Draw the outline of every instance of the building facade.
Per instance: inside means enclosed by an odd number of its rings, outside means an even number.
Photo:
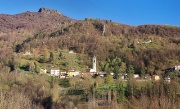
[[[60,74],[60,70],[58,69],[53,68],[52,70],[51,68],[50,74],[55,76],[59,76]]]

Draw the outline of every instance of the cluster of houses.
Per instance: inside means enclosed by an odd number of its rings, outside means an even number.
[[[52,68],[49,73],[47,73],[47,70],[43,68],[41,68],[39,73],[41,74],[49,74],[47,75],[52,76],[60,78],[65,78],[74,77],[80,74],[80,72],[79,71],[71,70],[67,71],[61,70],[58,68]]]
[[[96,67],[96,58],[94,55],[92,62],[93,60],[93,66],[92,70],[91,68],[85,70],[87,71],[83,72],[82,72],[74,70],[65,71],[63,70],[59,70],[58,68],[54,68],[54,66],[50,71],[48,75],[60,78],[69,78],[74,77],[78,75],[81,75],[79,76],[84,77],[88,75],[93,76],[91,77],[96,76],[104,77],[108,74],[105,72],[97,72]],[[160,76],[158,75],[149,76],[151,75],[145,75],[144,79],[142,80],[149,80],[158,81],[160,80]],[[123,80],[128,78],[128,74],[126,73],[121,75],[120,74],[120,78]],[[47,70],[43,68],[41,69],[40,70],[40,74],[47,74]],[[134,79],[141,80],[139,74],[134,74],[133,77]],[[175,66],[174,70],[180,70],[180,66]],[[166,81],[170,82],[170,78],[168,77],[163,79],[167,80]],[[114,76],[114,73],[112,72],[111,71],[110,75]]]
[[[105,72],[93,72],[96,70],[92,69],[87,69],[87,71],[86,72],[82,72],[74,70],[64,71],[65,70],[60,70],[57,68],[52,68],[49,73],[47,73],[47,70],[43,68],[41,69],[40,70],[40,74],[48,74],[50,76],[52,76],[60,78],[69,78],[74,77],[80,75],[78,76],[84,77],[89,76],[87,75],[94,77],[92,76],[97,76],[104,77],[108,74]],[[147,80],[159,81],[160,80],[160,76],[159,75],[155,75],[151,76],[146,75],[144,79]],[[123,80],[127,79],[128,78],[128,74],[126,73],[121,75],[120,74],[120,78]],[[140,80],[140,76],[138,74],[134,74],[133,77],[135,79]],[[113,76],[114,76],[114,73],[111,72],[110,75]],[[170,80],[169,78],[168,80]]]
[[[93,68],[91,69],[86,69],[86,72],[82,72],[74,70],[65,71],[63,70],[58,69],[60,68],[55,68],[53,67],[50,71],[49,75],[52,76],[60,78],[65,78],[74,77],[78,75],[81,75],[81,77],[88,75],[94,76],[93,75],[97,74],[96,71],[97,73],[96,68],[96,58],[94,55],[93,60]],[[39,73],[42,74],[47,74],[47,70],[45,68],[41,68]]]
[[[47,75],[52,76],[60,78],[69,78],[74,77],[78,75],[80,75],[82,77],[88,76],[88,75],[93,77],[97,76],[104,77],[108,74],[105,72],[97,72],[96,67],[96,57],[94,56],[92,61],[93,63],[93,68],[89,68],[84,72],[82,72],[74,70],[64,71],[66,70],[61,70],[58,68],[53,67],[49,70],[51,71],[47,71],[47,69],[43,68],[40,69],[39,73],[42,74],[49,74]],[[158,81],[160,80],[160,76],[158,75],[149,76],[151,75],[145,75],[144,79],[141,79],[139,75],[138,74],[134,74],[133,77],[134,79],[141,80],[149,80]],[[175,67],[166,69],[165,71],[165,75],[169,73],[169,72],[176,71],[180,71],[180,65],[176,65]],[[119,75],[119,77],[123,80],[124,80],[128,78],[128,74],[126,73]],[[150,43],[153,41],[151,40],[145,39],[147,40],[140,41],[142,42],[136,41],[139,43]],[[167,76],[165,76],[164,79],[169,82],[170,82],[170,78]],[[31,55],[31,53],[30,52],[26,52],[22,55]],[[77,54],[72,50],[70,50],[69,53],[72,54]],[[109,74],[112,76],[114,76],[114,73],[112,72]]]

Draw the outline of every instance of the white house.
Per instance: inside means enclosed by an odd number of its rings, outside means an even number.
[[[103,77],[108,74],[105,72],[98,72],[98,75],[101,77]]]
[[[123,80],[128,78],[128,74],[126,73],[122,74],[121,75],[120,73],[119,78]]]
[[[86,72],[97,72],[93,69],[88,68],[87,70],[86,68]]]
[[[55,68],[52,68],[50,72],[51,75],[58,76],[60,75],[60,70]]]
[[[151,40],[145,40],[141,43],[151,43],[153,41]]]
[[[72,50],[71,51],[70,49],[69,54],[77,54]]]
[[[180,65],[176,65],[178,66],[175,66],[175,70],[177,71],[180,70]]]
[[[139,74],[135,74],[134,73],[133,78],[139,78]]]
[[[80,74],[80,72],[79,71],[75,71],[74,74],[74,76],[76,76]]]
[[[24,55],[30,55],[32,54],[28,51],[23,54]]]
[[[166,80],[165,81],[169,83],[171,82],[171,81],[170,77],[168,77],[164,79]]]
[[[109,73],[111,74],[109,75],[114,76],[114,73],[112,72]]]
[[[152,78],[152,80],[157,81],[161,80],[160,79],[159,75],[153,75]]]

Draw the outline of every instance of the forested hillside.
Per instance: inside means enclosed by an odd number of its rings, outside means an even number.
[[[108,60],[112,60],[115,58],[120,58],[122,63],[126,63],[126,67],[132,65],[136,73],[140,73],[144,72],[152,74],[161,71],[179,64],[180,59],[180,55],[179,40],[180,28],[171,26],[163,25],[147,25],[135,27],[104,20],[92,19],[86,19],[83,21],[79,21],[65,28],[62,28],[57,31],[47,34],[42,32],[37,34],[33,37],[26,39],[23,43],[16,46],[16,51],[19,52],[31,51],[33,50],[37,51],[45,47],[48,50],[59,51],[62,49],[66,49],[73,50],[78,53],[87,55],[91,58],[95,54],[98,58],[99,66],[99,70],[108,71],[112,70],[108,68],[103,68],[108,65]],[[117,66],[121,69],[121,64]]]
[[[180,103],[180,72],[173,70],[175,66],[180,65],[180,27],[168,25],[147,25],[133,26],[119,23],[108,20],[90,18],[86,18],[83,20],[75,20],[64,15],[58,11],[45,8],[40,8],[39,12],[26,12],[14,15],[1,14],[0,17],[0,108],[6,108],[11,109],[15,108],[38,109],[54,109],[58,108],[67,109],[75,107],[79,109],[89,108],[90,109],[110,108],[117,109],[136,109],[134,108],[141,109],[169,109],[172,107],[176,109],[180,108],[179,101]],[[64,71],[73,70],[71,69],[78,70],[85,73],[87,68],[92,68],[92,56],[97,56],[97,72],[107,72],[106,77],[85,77],[77,76],[73,78],[60,79],[54,77],[48,76],[51,68],[58,68]],[[145,75],[160,75],[161,81],[157,82],[145,79]],[[47,69],[48,73],[47,75],[39,74],[42,68]],[[123,80],[119,77],[123,74],[127,74],[129,76],[127,80]],[[132,74],[139,74],[140,77],[138,81],[132,78]],[[171,82],[170,83],[164,80],[165,77],[171,77]],[[68,52],[73,50],[73,55]],[[114,76],[109,75],[113,72]]]

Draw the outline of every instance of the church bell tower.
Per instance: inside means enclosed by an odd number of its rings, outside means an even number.
[[[96,71],[96,56],[94,56],[93,59],[93,69],[95,73]]]

